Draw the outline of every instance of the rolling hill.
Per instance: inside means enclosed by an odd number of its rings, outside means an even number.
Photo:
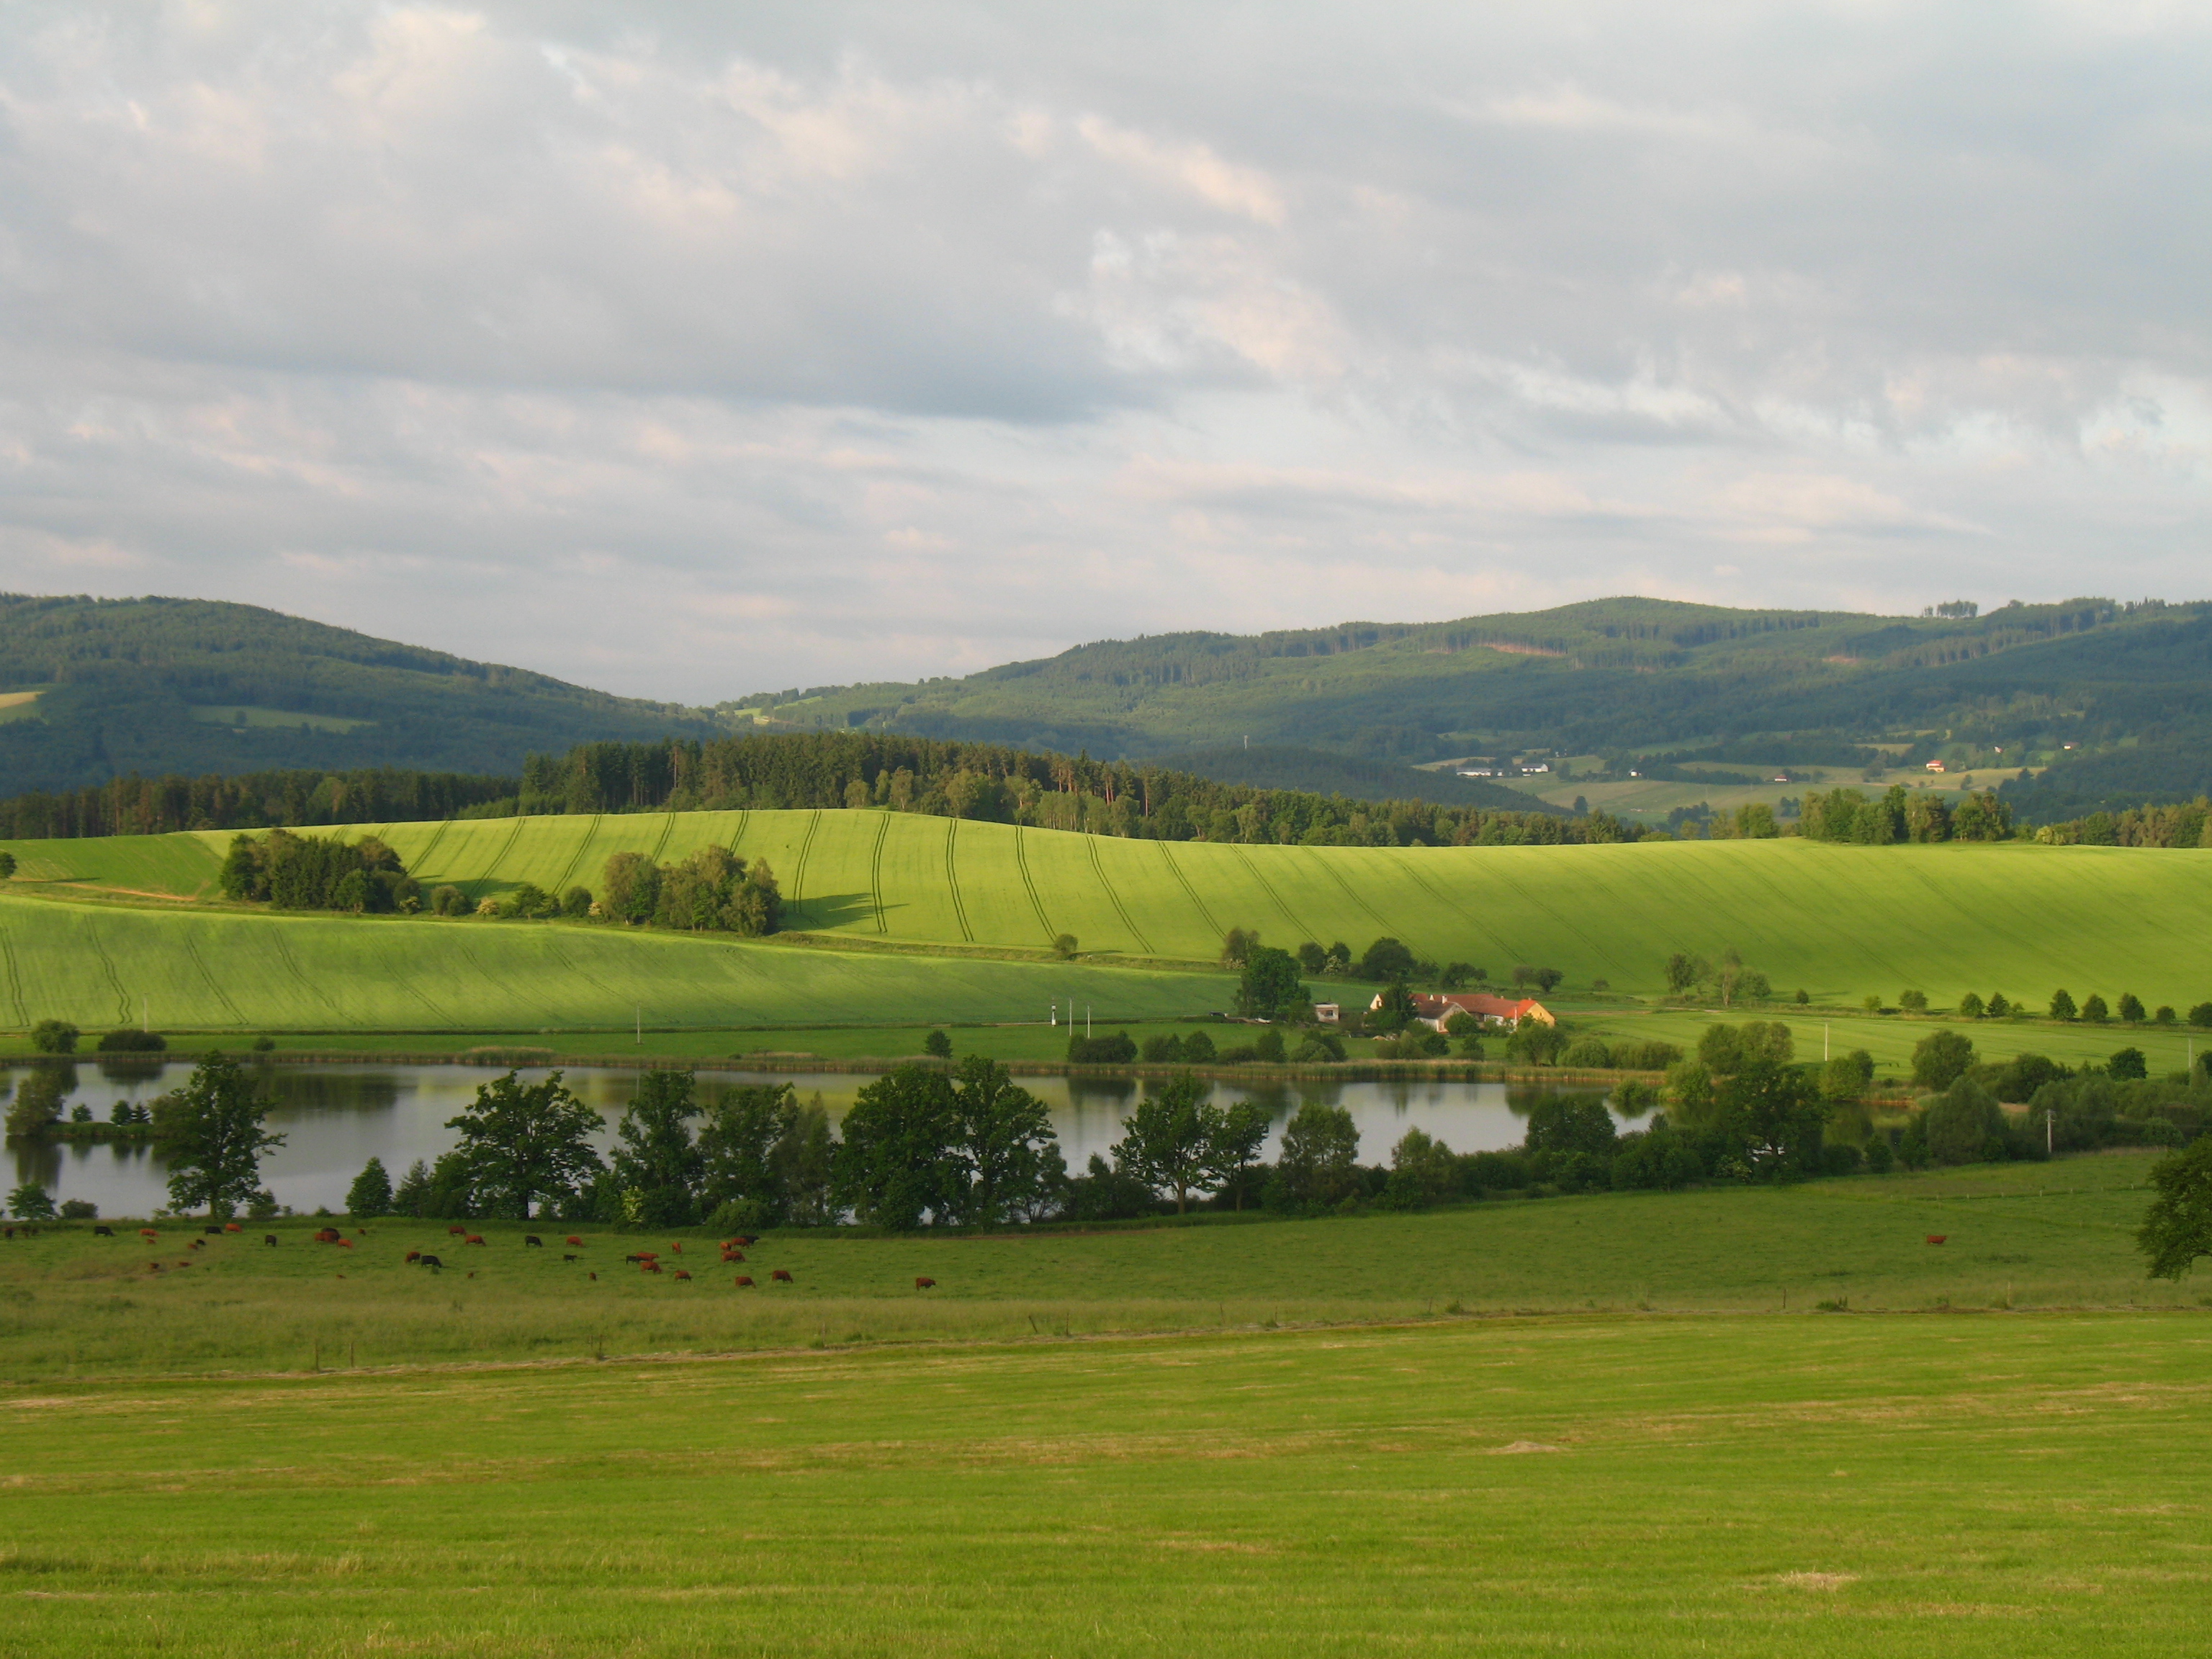
[[[844,811],[583,816],[374,826],[428,885],[451,882],[479,898],[528,881],[549,889],[594,884],[607,856],[629,849],[670,862],[710,842],[770,862],[787,898],[787,927],[829,940],[1028,954],[1036,963],[808,950],[798,940],[750,944],[568,924],[241,915],[210,901],[222,834],[9,844],[21,866],[0,908],[11,1015],[110,1022],[154,985],[173,1024],[509,1028],[623,1022],[642,1002],[674,1023],[1018,1018],[1084,974],[1114,974],[1096,1000],[1121,1014],[1194,1012],[1223,1006],[1219,977],[1172,970],[1212,963],[1227,927],[1253,927],[1275,945],[1400,938],[1421,956],[1504,972],[1524,962],[1562,969],[1571,993],[1606,980],[1615,991],[1656,994],[1668,953],[1737,949],[1784,993],[1802,986],[1828,1004],[1919,988],[1942,1005],[1971,989],[2041,1002],[2057,985],[2185,1007],[2212,995],[2212,852],[2008,844],[1844,847],[1796,840],[1516,848],[1306,848],[1141,842],[896,813]],[[1042,960],[1057,933],[1073,933],[1087,960],[1070,966]],[[184,900],[157,910],[115,902],[162,893]]]
[[[594,739],[713,735],[726,728],[692,710],[607,695],[534,673],[387,641],[253,606],[187,599],[0,597],[0,794],[80,787],[127,773],[233,774],[282,768],[356,769],[382,766],[514,775],[528,753]]]

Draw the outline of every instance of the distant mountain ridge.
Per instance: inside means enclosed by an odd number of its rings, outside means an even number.
[[[287,768],[356,769],[387,766],[483,774],[518,772],[526,754],[594,739],[717,735],[727,727],[696,709],[615,696],[526,671],[404,645],[249,605],[201,599],[0,597],[0,794],[79,787],[126,773],[231,774]]]

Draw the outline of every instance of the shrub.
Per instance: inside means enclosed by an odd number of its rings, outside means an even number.
[[[449,884],[441,884],[434,890],[431,896],[431,908],[434,915],[444,917],[465,915],[467,908],[465,895],[458,887]]]
[[[55,1054],[74,1053],[80,1036],[79,1029],[71,1023],[58,1019],[40,1020],[33,1028],[30,1035],[33,1049],[38,1053]]]
[[[592,903],[592,896],[589,890],[580,885],[571,885],[562,897],[561,909],[567,916],[581,919],[589,915]]]
[[[1212,1062],[1216,1059],[1216,1047],[1209,1034],[1200,1030],[1187,1034],[1182,1040],[1182,1059],[1187,1064],[1203,1064]]]
[[[2212,1027],[2212,1000],[2194,1005],[2190,1010],[2187,1018],[2191,1025],[2202,1028]]]
[[[1124,1031],[1109,1036],[1085,1037],[1071,1036],[1066,1056],[1072,1064],[1132,1064],[1138,1057],[1138,1048],[1133,1040]]]
[[[166,1051],[166,1042],[162,1035],[133,1028],[119,1028],[103,1034],[97,1045],[97,1051],[109,1053],[155,1053]]]
[[[1146,1062],[1155,1064],[1176,1064],[1185,1059],[1183,1044],[1176,1034],[1161,1034],[1149,1037],[1143,1045],[1142,1056]]]
[[[2111,1017],[2107,1006],[2100,994],[2092,994],[2081,1004],[2080,1017],[2083,1022],[2100,1024],[2108,1022]]]
[[[953,1046],[948,1034],[941,1029],[933,1029],[926,1035],[922,1048],[927,1054],[941,1059],[950,1059],[953,1052]]]
[[[2054,1020],[2070,1021],[2077,1017],[2078,1010],[2071,996],[2064,988],[2061,988],[2054,993],[2049,1006],[2049,1017]]]
[[[1925,1013],[1928,1007],[1928,998],[1924,993],[1916,989],[1909,989],[1901,993],[1898,1000],[1898,1006],[1902,1011],[1911,1013]]]
[[[1857,1173],[1863,1163],[1863,1155],[1859,1147],[1846,1143],[1826,1142],[1821,1148],[1821,1174],[1830,1176],[1841,1176]]]
[[[276,1045],[274,1037],[265,1033],[256,1037],[252,1045],[252,1052],[264,1054],[273,1052]]]
[[[2116,1052],[2112,1056],[2106,1067],[2107,1074],[2116,1080],[2142,1080],[2148,1077],[2146,1057],[2141,1048],[2128,1047]]]
[[[1263,1063],[1281,1064],[1286,1061],[1285,1044],[1280,1030],[1271,1029],[1261,1033],[1255,1043],[1255,1057]]]
[[[1864,1165],[1869,1173],[1881,1175],[1888,1173],[1893,1166],[1896,1157],[1886,1136],[1877,1135],[1868,1143],[1863,1152]]]
[[[2176,1012],[2172,1006],[2160,1005],[2152,1017],[2154,1024],[2162,1026],[2173,1026],[2177,1022]]]
[[[2124,993],[2119,998],[2116,1006],[2116,1012],[2119,1020],[2128,1024],[2142,1024],[2147,1017],[2144,1005],[2131,993]]]
[[[1682,1058],[1682,1051],[1677,1045],[1656,1040],[1616,1042],[1613,1047],[1613,1062],[1616,1069],[1663,1072]]]
[[[58,1217],[64,1220],[92,1220],[98,1218],[99,1212],[97,1204],[90,1200],[76,1199],[62,1201],[58,1207]]]
[[[1610,1069],[1613,1064],[1612,1053],[1605,1042],[1594,1036],[1584,1036],[1570,1042],[1560,1055],[1559,1063],[1565,1066],[1588,1069]]]
[[[1964,1018],[1979,1019],[1985,1013],[1985,1005],[1979,994],[1970,991],[1962,997],[1958,1005],[1958,1012]]]
[[[9,1194],[6,1205],[7,1212],[21,1221],[50,1221],[55,1218],[56,1212],[52,1200],[42,1183],[27,1181]]]
[[[1060,960],[1071,960],[1079,954],[1079,942],[1076,936],[1070,933],[1061,933],[1055,937],[1052,947],[1054,956]]]
[[[1913,1055],[1913,1080],[1917,1085],[1932,1091],[1943,1091],[1976,1063],[1976,1054],[1972,1041],[1953,1030],[1939,1030],[1930,1033],[1916,1046]]]
[[[1928,1154],[1935,1164],[1950,1165],[1984,1160],[1993,1137],[2002,1158],[2004,1116],[1994,1096],[1970,1077],[1960,1076],[1923,1114]]]
[[[1320,1032],[1307,1036],[1291,1057],[1295,1062],[1302,1064],[1340,1062],[1346,1058],[1346,1052],[1341,1040],[1332,1033]]]

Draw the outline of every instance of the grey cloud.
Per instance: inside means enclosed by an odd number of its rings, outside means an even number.
[[[2212,404],[2204,297],[2212,31],[2192,12],[1967,8],[1242,9],[1144,6],[1036,15],[930,3],[893,6],[15,8],[0,15],[0,583],[13,588],[193,592],[260,600],[655,696],[708,699],[775,684],[945,672],[1140,629],[1273,626],[1553,601],[1627,588],[1739,600],[1908,606],[1985,581],[1990,599],[2113,588],[2192,592],[2206,536]]]

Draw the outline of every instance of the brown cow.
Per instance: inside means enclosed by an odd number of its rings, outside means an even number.
[[[568,1245],[574,1247],[582,1247],[583,1242],[580,1237],[572,1235],[567,1237],[564,1241]]]
[[[335,1241],[340,1247],[349,1249],[353,1249],[353,1241],[341,1238]]]
[[[413,1264],[421,1261],[422,1254],[419,1250],[410,1249],[405,1255],[404,1261],[407,1264]]]
[[[485,1239],[482,1235],[468,1234],[464,1237],[463,1242],[465,1245],[474,1245],[482,1246],[485,1244]]]
[[[587,1276],[591,1281],[596,1282],[597,1277],[596,1272],[590,1272]]]
[[[138,1235],[143,1238],[151,1239],[159,1237],[156,1230],[150,1228],[141,1228]]]
[[[465,1237],[467,1231],[464,1226],[453,1225],[448,1227],[448,1237]]]
[[[918,1291],[933,1288],[936,1283],[933,1277],[919,1276],[914,1279],[914,1286]]]
[[[679,1241],[671,1244],[671,1254],[681,1254],[683,1247]]]
[[[200,1239],[193,1239],[188,1246],[188,1249],[196,1250],[204,1248],[204,1241]]]
[[[693,1276],[686,1270],[679,1269],[675,1271],[673,1277],[677,1281],[690,1281]]]
[[[223,1232],[234,1234],[242,1232],[242,1228],[240,1224],[233,1222],[226,1224],[223,1229]]]
[[[341,1235],[336,1229],[325,1227],[318,1230],[313,1236],[314,1242],[330,1243],[341,1242]]]
[[[794,1283],[789,1270],[775,1269],[771,1274],[771,1280],[775,1282]]]
[[[743,1251],[731,1250],[723,1253],[721,1259],[724,1265],[738,1264],[744,1262],[746,1258]]]
[[[744,1288],[755,1287],[755,1280],[750,1276],[740,1275],[735,1277],[734,1283],[737,1287]]]
[[[1940,1246],[1946,1243],[1948,1235],[1928,1235],[1926,1238],[1926,1243],[1932,1246]]]
[[[641,1272],[650,1274],[659,1274],[663,1271],[658,1261],[648,1260],[642,1264]]]

